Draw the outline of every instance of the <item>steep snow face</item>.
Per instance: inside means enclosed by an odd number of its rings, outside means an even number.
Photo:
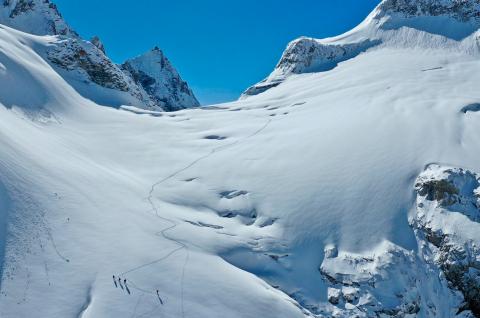
[[[122,66],[125,71],[131,75],[135,82],[147,92],[154,103],[163,109],[171,111],[185,108],[198,107],[199,103],[193,94],[187,83],[183,81],[178,73],[159,48],[155,47],[154,49],[140,56],[126,61]]]
[[[340,36],[324,39],[302,38],[292,41],[287,47],[275,69],[267,78],[249,88],[242,94],[241,99],[261,93],[280,84],[292,75],[306,73],[327,71],[332,69],[342,62],[352,58],[370,49],[375,49],[381,46],[406,46],[430,48],[441,46],[448,46],[453,49],[458,48],[463,51],[479,52],[480,43],[475,33],[480,28],[480,2],[476,0],[384,0],[358,27]]]
[[[24,32],[39,35],[63,35],[76,37],[77,35],[67,24],[62,17],[55,4],[52,3],[48,0],[0,0],[0,24],[3,24]]]

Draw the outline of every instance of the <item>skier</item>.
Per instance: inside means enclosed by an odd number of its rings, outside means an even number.
[[[115,275],[113,275],[113,280],[116,288],[118,288],[118,285],[117,284]]]
[[[127,283],[127,280],[125,278],[124,280],[124,284],[126,287]]]
[[[158,289],[156,290],[157,296],[162,306],[164,304],[159,294],[159,290]]]

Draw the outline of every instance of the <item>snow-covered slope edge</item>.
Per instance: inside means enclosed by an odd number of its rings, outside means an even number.
[[[478,54],[480,45],[478,30],[480,26],[480,6],[478,0],[433,0],[384,0],[377,7],[361,24],[354,29],[340,36],[320,40],[312,38],[303,37],[290,42],[280,60],[271,74],[264,80],[250,87],[242,94],[241,98],[259,94],[280,84],[291,75],[332,70],[341,62],[352,58],[370,49],[374,49],[380,46],[392,46],[429,48],[441,46],[448,46],[453,50],[469,51],[473,54]]]

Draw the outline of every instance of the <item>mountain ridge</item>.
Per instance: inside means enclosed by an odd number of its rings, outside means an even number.
[[[47,60],[51,61],[56,69],[68,80],[71,85],[85,97],[107,106],[119,107],[123,105],[136,107],[152,110],[161,110],[170,111],[199,106],[200,105],[192,91],[171,64],[168,61],[168,68],[162,68],[162,72],[157,72],[155,79],[156,89],[142,86],[138,81],[138,77],[130,71],[126,71],[122,65],[117,65],[107,56],[105,48],[99,37],[94,37],[89,41],[83,39],[73,30],[67,24],[55,4],[49,0],[4,0],[0,5],[0,24],[4,24],[18,30],[40,36],[49,35],[60,36],[51,42],[51,47],[47,48]]]
[[[462,50],[470,50],[480,52],[480,37],[478,33],[480,26],[480,2],[476,0],[383,0],[362,23],[353,29],[341,35],[329,38],[319,39],[304,37],[296,39],[289,43],[272,73],[265,79],[247,89],[239,99],[244,99],[264,92],[279,85],[291,75],[331,70],[339,63],[352,58],[368,50],[387,45],[418,46],[426,46],[445,45],[444,41],[452,47],[458,47]]]

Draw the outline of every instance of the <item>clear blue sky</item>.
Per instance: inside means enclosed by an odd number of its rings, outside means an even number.
[[[107,54],[118,64],[128,58],[141,54],[157,45],[161,48],[193,90],[203,105],[236,99],[244,89],[267,76],[275,66],[288,42],[302,35],[320,38],[339,34],[350,29],[356,25],[378,4],[379,0],[179,0],[54,0],[69,24],[86,39],[98,34],[106,46]]]

